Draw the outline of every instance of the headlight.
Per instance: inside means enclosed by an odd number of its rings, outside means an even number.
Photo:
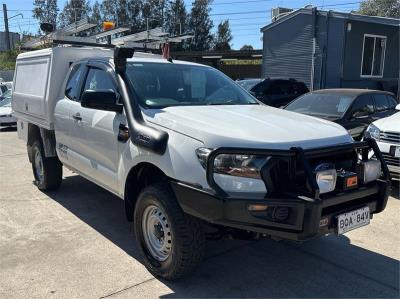
[[[367,137],[370,137],[378,141],[380,140],[380,132],[379,128],[372,124],[370,124],[367,129],[364,135]]]
[[[214,180],[225,192],[239,192],[266,193],[265,185],[261,177],[261,170],[267,161],[267,157],[253,155],[233,154],[219,154],[214,161]],[[202,148],[198,148],[196,153],[201,164],[205,169],[206,166],[207,158],[211,151],[210,149]]]
[[[334,190],[336,185],[337,178],[337,174],[336,170],[332,164],[328,163],[323,163],[319,165],[315,168],[315,170],[316,180],[321,194],[330,192]]]
[[[360,173],[362,180],[363,178],[363,183],[367,183],[378,179],[381,175],[382,170],[381,169],[381,165],[380,161],[376,160],[370,160],[366,161],[361,161],[360,164],[361,169]]]

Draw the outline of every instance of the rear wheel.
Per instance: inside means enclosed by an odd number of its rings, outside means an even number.
[[[37,187],[41,190],[52,190],[56,189],[60,186],[62,179],[62,165],[57,157],[51,157],[47,158],[45,157],[43,147],[40,141],[36,140],[32,146],[32,168],[35,179],[35,183]]]
[[[141,193],[136,204],[134,216],[134,228],[137,242],[144,258],[144,264],[151,273],[156,276],[171,280],[176,279],[191,272],[199,264],[203,257],[205,246],[205,236],[202,227],[201,222],[197,219],[184,213],[178,204],[168,184],[156,184],[151,186],[146,187]]]

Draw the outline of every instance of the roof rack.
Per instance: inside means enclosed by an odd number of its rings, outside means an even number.
[[[61,45],[82,46],[113,48],[116,46],[123,46],[138,49],[142,49],[146,51],[153,49],[154,50],[160,50],[162,45],[168,43],[178,43],[184,40],[192,38],[193,34],[187,33],[176,36],[171,36],[160,27],[155,28],[131,34],[118,37],[111,39],[111,36],[114,36],[130,30],[129,28],[121,27],[106,31],[94,34],[90,36],[80,37],[75,35],[96,26],[96,24],[89,23],[88,18],[83,19],[66,27],[38,38],[25,42],[22,47],[26,49],[31,49],[41,47]]]

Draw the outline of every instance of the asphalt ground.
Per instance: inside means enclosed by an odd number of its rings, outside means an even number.
[[[169,282],[154,278],[143,266],[133,236],[132,224],[125,220],[123,201],[87,180],[64,169],[64,179],[61,187],[58,191],[43,193],[32,184],[33,177],[24,143],[18,139],[16,131],[4,129],[0,131],[0,298],[212,298],[218,297],[231,298],[248,297],[315,298],[399,298],[400,258],[400,202],[398,185],[394,188],[385,211],[375,216],[369,225],[340,236],[327,236],[301,244],[264,239],[255,241],[224,240],[207,242],[207,254],[205,260],[193,275],[177,282]]]

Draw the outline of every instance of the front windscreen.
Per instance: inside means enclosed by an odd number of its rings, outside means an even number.
[[[238,84],[242,87],[248,91],[249,91],[257,84],[263,81],[262,79],[248,79],[250,80],[245,80],[237,81],[237,85]]]
[[[295,100],[288,105],[285,109],[296,112],[316,116],[338,118],[342,117],[347,110],[351,103],[354,98],[348,95],[331,94],[309,93]]]
[[[142,106],[150,108],[159,108],[171,106],[198,105],[240,105],[259,104],[255,99],[241,88],[233,81],[218,71],[210,67],[192,65],[168,63],[128,62],[126,71],[127,75],[130,80]]]

